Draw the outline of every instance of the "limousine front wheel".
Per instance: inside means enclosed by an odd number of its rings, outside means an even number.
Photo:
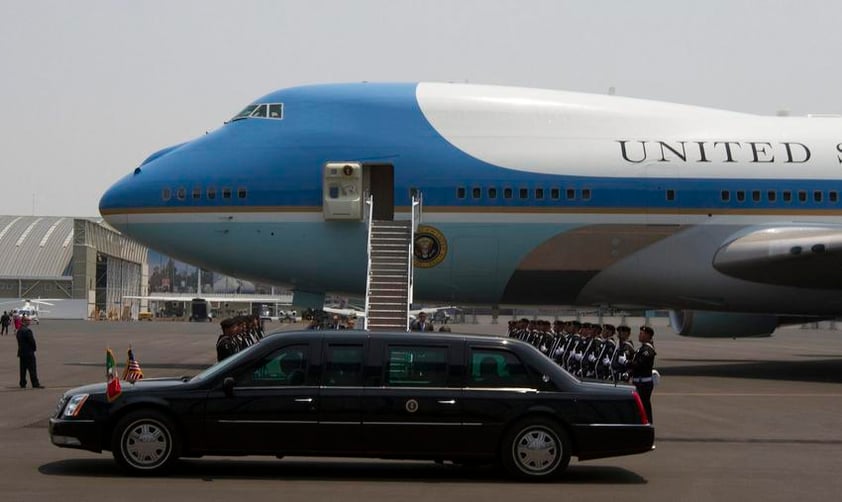
[[[570,458],[570,442],[563,430],[553,421],[537,417],[519,422],[510,428],[504,439],[501,452],[501,461],[507,472],[518,478],[530,480],[545,480],[552,479],[561,473],[568,465]]]
[[[151,410],[143,410],[131,413],[122,418],[115,427],[112,439],[112,453],[118,464],[125,469],[135,474],[155,474],[165,471],[178,456],[178,440],[175,427],[171,420],[162,414]]]

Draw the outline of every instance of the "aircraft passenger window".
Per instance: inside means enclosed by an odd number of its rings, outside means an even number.
[[[178,187],[176,195],[178,200],[183,201],[186,199],[186,189],[183,187]]]
[[[193,200],[197,200],[201,198],[201,194],[202,192],[201,187],[194,187],[192,191],[192,198]]]
[[[465,199],[466,197],[466,189],[463,187],[458,187],[457,190],[457,198],[460,199]]]
[[[672,189],[668,189],[666,192],[666,200],[669,201],[674,201],[675,199],[675,191]]]
[[[263,105],[259,105],[251,114],[250,116],[253,117],[261,117],[265,118],[267,115],[267,107],[264,103]]]
[[[738,202],[744,202],[746,197],[745,191],[741,190],[738,190],[736,193],[736,198]]]
[[[214,200],[216,197],[216,188],[214,187],[208,187],[207,190],[207,198],[210,200]]]
[[[522,199],[528,199],[529,195],[529,192],[527,188],[523,188],[519,189],[519,198]]]
[[[474,187],[472,190],[472,198],[475,199],[479,199],[481,196],[481,188],[479,187]]]
[[[283,119],[283,104],[269,104],[269,118],[279,119]]]
[[[834,203],[838,202],[838,192],[834,191],[830,191],[828,194],[828,198],[830,202]]]
[[[223,187],[222,190],[222,198],[228,200],[226,199],[231,199],[232,193],[232,191],[230,187]]]
[[[239,199],[245,199],[247,196],[247,189],[244,187],[239,187],[237,192],[238,198]]]
[[[171,198],[171,192],[170,188],[166,187],[162,189],[162,197],[163,201],[169,201]]]
[[[759,190],[753,190],[752,193],[752,201],[755,202],[760,202],[761,198],[761,195]]]
[[[567,189],[566,192],[566,196],[567,200],[575,200],[575,189]]]
[[[504,188],[504,198],[507,199],[512,199],[513,195],[513,190],[510,188]]]
[[[788,203],[792,201],[792,195],[791,191],[787,190],[785,190],[782,195],[783,201]]]
[[[775,191],[768,191],[767,196],[768,201],[771,202],[776,202],[777,192]]]
[[[724,202],[729,202],[730,200],[730,191],[726,190],[722,190],[721,193],[721,201]]]
[[[798,198],[799,202],[804,203],[807,201],[807,192],[803,190],[799,190],[798,193]]]
[[[495,187],[492,187],[488,188],[488,198],[491,199],[496,199],[497,197],[497,190]]]
[[[544,198],[544,189],[542,188],[536,188],[535,191],[535,199],[538,200],[543,200]]]
[[[560,197],[560,189],[558,188],[551,188],[551,195],[550,195],[552,200],[558,200]]]
[[[589,201],[591,198],[591,190],[589,189],[582,189],[582,199],[586,201]]]
[[[814,202],[820,203],[821,201],[822,203],[823,195],[821,191],[814,191]]]

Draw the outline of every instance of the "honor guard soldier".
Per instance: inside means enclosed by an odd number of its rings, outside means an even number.
[[[611,360],[611,369],[612,377],[615,382],[619,381],[628,382],[630,377],[629,374],[629,366],[634,356],[635,352],[634,346],[630,339],[630,333],[631,329],[627,326],[621,326],[617,327],[618,345]]]
[[[602,350],[603,341],[601,335],[601,327],[597,324],[591,325],[591,334],[589,343],[585,349],[582,361],[582,366],[581,373],[584,378],[596,378],[596,370],[599,360],[599,356]]]
[[[650,423],[654,423],[652,413],[651,398],[654,386],[653,369],[656,354],[653,343],[654,330],[648,326],[641,326],[639,334],[640,347],[636,352],[630,366],[632,382],[635,386],[640,397]]]
[[[223,333],[219,336],[216,344],[217,360],[221,361],[234,354],[238,351],[238,345],[234,338],[233,334],[235,322],[231,318],[225,319],[220,323]]]
[[[613,339],[615,328],[612,324],[604,324],[602,330],[602,348],[598,356],[596,368],[596,378],[606,380],[610,378],[611,374],[611,363],[614,352],[615,352],[616,344]]]

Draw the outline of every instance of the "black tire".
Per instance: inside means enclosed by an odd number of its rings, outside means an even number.
[[[119,421],[113,432],[112,439],[112,453],[118,465],[129,473],[137,475],[150,475],[163,473],[167,471],[177,459],[180,453],[180,442],[177,430],[174,424],[168,417],[161,413],[153,410],[140,410],[128,414]]]
[[[556,422],[545,418],[535,417],[522,420],[510,427],[503,439],[500,452],[500,462],[508,474],[518,479],[530,481],[545,481],[555,479],[565,470],[569,463],[571,455],[570,441],[566,434]]]

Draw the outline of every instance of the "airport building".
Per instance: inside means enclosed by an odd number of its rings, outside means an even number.
[[[148,248],[122,235],[102,223],[102,219],[37,216],[0,216],[0,310],[10,310],[21,305],[20,299],[29,299],[38,305],[43,317],[83,319],[101,315],[112,318],[136,318],[141,305],[137,302],[124,305],[123,297],[128,295],[145,296],[148,285]]]
[[[99,218],[81,218],[38,216],[0,216],[0,312],[23,308],[28,302],[41,318],[120,320],[138,319],[141,312],[158,317],[191,319],[191,305],[193,298],[214,297],[218,299],[207,307],[214,317],[252,312],[276,316],[281,306],[285,308],[291,304],[291,294],[268,285],[254,283],[199,269],[156,252],[116,231]],[[223,294],[227,300],[219,301]]]

